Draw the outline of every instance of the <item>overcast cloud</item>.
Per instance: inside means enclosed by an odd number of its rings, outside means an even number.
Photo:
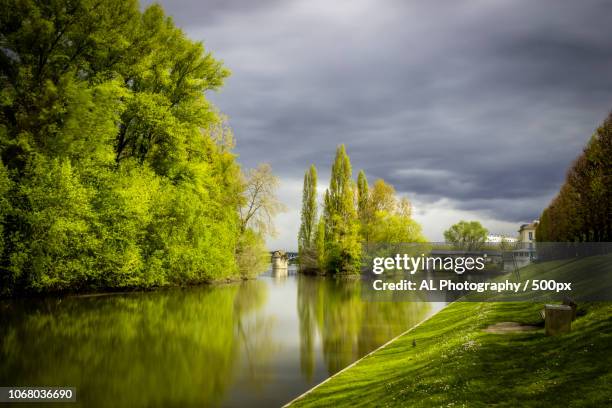
[[[381,176],[414,202],[416,216],[430,240],[441,240],[443,230],[460,219],[479,219],[493,232],[514,234],[520,222],[534,220],[560,187],[566,169],[612,107],[612,1],[513,1],[281,0],[169,0],[160,2],[190,36],[200,41],[234,72],[222,90],[209,96],[230,119],[242,165],[250,168],[260,162],[269,162],[283,183],[280,194],[290,211],[278,217],[279,238],[270,241],[270,247],[296,248],[303,171],[314,162],[324,180],[329,178],[330,165],[337,145],[345,142],[355,170],[364,169],[371,182]]]

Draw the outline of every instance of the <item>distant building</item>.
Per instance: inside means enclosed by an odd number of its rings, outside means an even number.
[[[502,243],[500,242],[514,243],[518,242],[518,238],[514,237],[507,236],[500,234],[489,234],[488,233],[486,242],[491,243]]]
[[[527,265],[536,259],[536,249],[535,245],[536,237],[536,229],[538,224],[538,220],[535,220],[531,223],[521,225],[519,229],[519,247],[513,251],[513,264],[516,269]]]
[[[519,242],[521,242],[525,248],[533,249],[536,238],[536,229],[538,225],[539,221],[535,219],[532,223],[526,224],[521,225],[519,231]]]
[[[272,252],[272,264],[273,270],[281,269],[285,271],[288,267],[288,262],[289,258],[287,254],[283,251],[279,250]]]

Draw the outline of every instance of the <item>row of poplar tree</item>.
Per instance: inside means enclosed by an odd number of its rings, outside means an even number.
[[[273,197],[277,182],[266,165],[243,175],[234,157],[231,132],[216,108],[205,99],[204,92],[218,89],[230,72],[197,42],[188,39],[157,4],[142,10],[136,0],[55,0],[51,1],[9,0],[1,2],[0,26],[0,294],[130,287],[145,287],[204,282],[238,276],[249,266],[266,259],[262,233],[270,230],[265,222],[280,206]]]
[[[612,113],[596,131],[581,154],[568,170],[565,181],[557,195],[541,215],[539,224],[536,231],[536,239],[541,242],[612,242]]]
[[[305,173],[304,180],[301,219],[301,225],[298,236],[299,265],[302,272],[338,274],[354,274],[360,272],[363,244],[425,242],[420,225],[411,218],[411,204],[407,199],[398,197],[393,186],[379,178],[370,189],[365,173],[360,170],[356,183],[352,177],[352,167],[344,145],[340,145],[337,149],[335,159],[331,171],[330,183],[324,194],[322,216],[318,216],[317,170],[313,164]]]

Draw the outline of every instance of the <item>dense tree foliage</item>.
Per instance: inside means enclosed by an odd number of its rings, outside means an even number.
[[[315,166],[311,166],[304,176],[301,219],[301,224],[298,236],[298,250],[300,269],[305,270],[309,270],[316,269],[317,264],[315,235],[316,235],[318,213],[317,208],[317,172]]]
[[[478,221],[461,221],[458,223],[453,225],[443,233],[446,241],[456,247],[456,248],[469,251],[482,249],[486,241],[488,232]]]
[[[540,221],[536,231],[536,239],[541,242],[612,242],[612,114],[610,114],[601,126],[596,131],[582,153],[574,162],[567,173],[566,179],[558,194],[541,214]]]
[[[229,277],[236,273],[235,252],[242,231],[237,209],[244,203],[243,184],[221,117],[203,93],[220,88],[229,72],[198,43],[187,38],[157,4],[141,12],[135,0],[98,0],[0,1],[0,156],[0,286],[2,292],[108,288],[200,282]]]
[[[394,187],[381,179],[375,181],[368,197],[366,208],[368,208],[370,213],[362,224],[362,231],[368,231],[368,235],[363,235],[364,242],[370,244],[391,243],[395,244],[400,243],[419,243],[427,241],[422,234],[420,225],[411,217],[412,212],[410,202],[405,198],[398,198]]]
[[[354,183],[352,177],[352,166],[343,144],[337,148],[335,160],[332,166],[329,189],[326,190],[324,202],[325,241],[325,270],[335,273],[355,273],[359,271],[361,262],[360,255],[359,225],[355,203],[355,196]]]
[[[325,193],[323,202],[324,210],[322,217],[316,223],[316,184],[312,185],[312,177],[314,166],[305,175],[302,212],[302,224],[297,242],[302,255],[307,230],[311,232],[312,251],[307,259],[311,261],[308,268],[302,268],[308,272],[316,268],[323,273],[359,273],[362,259],[362,245],[379,244],[420,243],[425,241],[419,224],[411,218],[411,204],[406,198],[398,198],[394,188],[381,179],[377,180],[370,190],[366,175],[363,171],[359,172],[356,185],[352,178],[352,171],[350,161],[343,144],[337,150],[331,173],[330,186]],[[316,171],[314,175],[316,181]]]
[[[371,234],[371,229],[374,213],[371,203],[368,181],[364,171],[362,170],[358,173],[357,186],[357,205],[358,215],[361,226],[360,233],[366,243],[369,242]]]

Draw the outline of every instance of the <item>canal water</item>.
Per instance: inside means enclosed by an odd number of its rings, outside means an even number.
[[[219,406],[223,407],[280,406],[439,310],[443,304],[419,302],[376,302],[362,300],[360,280],[342,280],[298,275],[290,268],[288,276],[276,276],[270,271],[251,281],[216,286],[104,295],[73,296],[60,298],[7,300],[0,302],[0,386],[55,386],[76,387],[77,402],[68,406],[99,407],[164,407]]]

